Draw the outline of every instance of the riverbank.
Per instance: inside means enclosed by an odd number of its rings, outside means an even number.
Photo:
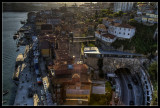
[[[17,48],[16,46],[16,42],[13,38],[14,33],[22,26],[20,22],[22,19],[22,21],[27,19],[27,13],[25,12],[3,12],[2,15],[2,49],[2,89],[5,90],[9,90],[8,94],[7,94],[4,96],[2,96],[2,100],[6,100],[6,103],[1,104],[4,106],[13,105],[14,103],[15,95],[15,91],[17,88],[17,87],[14,83],[12,79],[13,73],[15,70],[15,65],[16,57],[17,57],[19,53],[24,53],[25,47],[26,46],[20,46],[18,49],[20,50],[16,52]]]

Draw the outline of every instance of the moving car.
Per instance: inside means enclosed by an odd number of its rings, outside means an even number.
[[[132,85],[130,84],[128,84],[128,88],[131,89],[132,89]]]
[[[130,101],[129,105],[130,103],[130,105],[134,105],[134,101]]]

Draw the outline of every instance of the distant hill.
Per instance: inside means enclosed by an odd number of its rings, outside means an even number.
[[[58,8],[58,5],[54,3],[39,3],[41,2],[37,3],[25,3],[21,2],[23,3],[3,3],[2,6],[3,6],[3,10],[4,12],[8,11],[17,12],[25,12],[32,11],[36,11],[44,9]]]

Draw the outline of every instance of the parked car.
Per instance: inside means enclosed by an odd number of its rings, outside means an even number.
[[[44,99],[42,95],[41,97],[41,101],[45,100]]]
[[[41,95],[44,95],[45,94],[43,90],[41,90]]]
[[[31,87],[29,87],[28,90],[28,97],[33,97],[33,91]]]
[[[42,78],[41,77],[37,77],[37,82],[40,86],[42,83]]]
[[[130,84],[128,84],[128,88],[131,89],[132,89],[132,85]]]
[[[134,105],[134,101],[130,101],[129,105],[130,103],[130,105]]]

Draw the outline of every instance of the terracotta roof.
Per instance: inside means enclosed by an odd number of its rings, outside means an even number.
[[[105,25],[104,24],[100,24],[99,23],[98,28],[106,29]]]
[[[98,34],[100,34],[100,32],[98,31],[94,31]]]
[[[115,26],[119,26],[121,24],[119,23],[112,23],[109,25]]]
[[[130,28],[136,28],[128,24],[120,24],[119,27]]]
[[[109,34],[103,34],[102,36],[107,38],[114,39],[115,37],[115,36],[108,33]]]
[[[128,24],[115,23],[112,24],[110,24],[110,25],[118,27],[129,28],[136,28]]]

